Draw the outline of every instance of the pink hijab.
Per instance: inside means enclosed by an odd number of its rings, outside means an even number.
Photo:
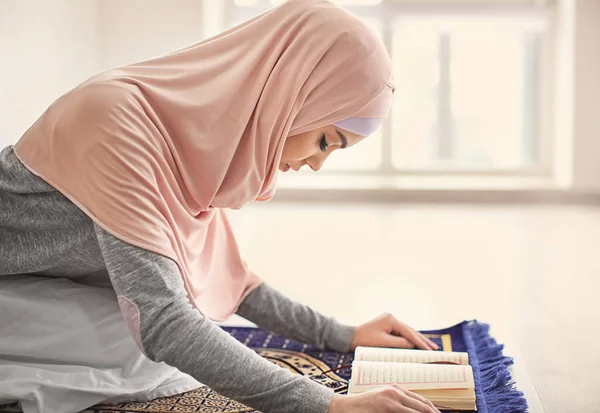
[[[15,145],[16,154],[29,169],[54,186],[77,205],[96,223],[119,239],[170,258],[178,264],[189,299],[204,315],[222,321],[236,311],[243,298],[262,281],[247,268],[241,257],[223,208],[239,209],[247,202],[268,200],[273,196],[278,166],[285,138],[350,118],[384,118],[388,115],[393,91],[390,59],[383,45],[358,18],[325,0],[292,0],[222,34],[168,55],[101,73],[57,99]]]

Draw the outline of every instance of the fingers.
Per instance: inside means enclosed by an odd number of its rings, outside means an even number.
[[[409,407],[401,406],[398,410],[394,409],[393,413],[422,413],[422,411],[420,410],[415,410]],[[425,413],[429,413],[431,412],[427,412]]]
[[[391,335],[389,335],[385,337],[386,344],[385,342],[385,347],[398,348],[411,349],[415,347],[413,343],[405,338]]]
[[[392,326],[393,332],[399,334],[414,344],[418,348],[426,350],[432,350],[440,348],[434,343],[429,340],[424,336],[407,325],[399,321],[393,317],[391,317],[392,322]]]
[[[438,350],[439,348],[439,346],[431,340],[425,336],[423,335],[422,335],[425,340],[431,345],[434,350]]]
[[[432,402],[425,398],[420,395],[410,391],[406,391],[406,394],[410,397],[415,399],[427,405],[432,408],[434,412],[438,413],[439,411]]]
[[[391,387],[396,393],[396,399],[403,407],[409,409],[405,412],[431,413],[440,413],[438,409],[430,402],[426,399],[411,392],[404,389],[397,385],[392,385]]]
[[[408,326],[403,323],[399,322],[398,320],[394,320],[394,326],[393,324],[394,333],[397,333],[410,341],[418,348],[432,351],[433,347],[428,344],[424,339],[419,336],[421,335]]]
[[[417,331],[415,331],[416,335],[422,340],[433,350],[438,350],[439,348],[439,346],[431,340],[421,333]]]

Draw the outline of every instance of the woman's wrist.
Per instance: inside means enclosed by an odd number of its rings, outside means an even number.
[[[327,411],[327,413],[344,413],[348,412],[345,406],[345,402],[347,398],[347,396],[340,395],[338,394],[334,394]]]

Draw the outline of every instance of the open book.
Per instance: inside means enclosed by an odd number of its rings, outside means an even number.
[[[476,410],[473,373],[472,369],[468,362],[468,353],[450,352],[363,347],[357,347],[353,364],[348,394],[356,394],[395,383],[430,400],[438,409],[447,410]]]

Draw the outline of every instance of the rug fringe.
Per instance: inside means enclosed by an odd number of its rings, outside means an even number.
[[[489,335],[489,325],[474,320],[464,324],[463,329],[464,337],[469,351],[470,364],[474,367],[476,386],[476,393],[478,410],[483,413],[526,413],[528,408],[527,402],[522,392],[518,391],[507,367],[513,364],[513,359],[502,354],[505,345],[498,344],[494,338]]]

